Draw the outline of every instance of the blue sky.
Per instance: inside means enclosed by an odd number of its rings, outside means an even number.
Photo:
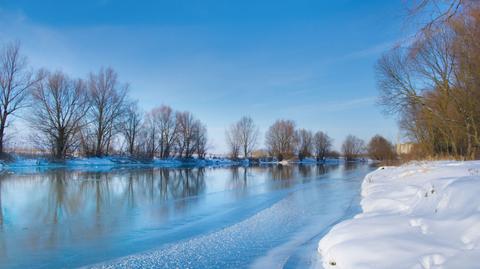
[[[250,115],[260,127],[262,147],[264,132],[278,118],[295,120],[298,127],[325,131],[334,138],[337,149],[345,136],[351,133],[367,140],[377,132],[393,140],[397,139],[397,127],[394,119],[385,117],[374,103],[377,95],[374,74],[374,65],[380,54],[406,36],[403,21],[403,1],[353,1],[347,0],[325,1],[250,1],[204,0],[160,1],[111,1],[107,0],[59,1],[0,0],[0,42],[20,40],[32,66],[64,71],[75,77],[84,77],[91,71],[96,71],[102,66],[111,66],[118,71],[121,80],[131,84],[131,95],[146,110],[158,105],[167,104],[178,110],[189,110],[207,124],[214,152],[225,152],[224,137],[225,128],[244,115]]]

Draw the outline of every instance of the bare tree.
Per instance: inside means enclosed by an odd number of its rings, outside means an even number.
[[[444,156],[465,157],[473,160],[480,152],[480,127],[476,118],[480,117],[480,97],[478,93],[478,86],[479,76],[478,61],[480,53],[478,37],[480,26],[480,7],[471,6],[461,12],[454,11],[448,20],[441,20],[422,30],[422,34],[411,44],[403,48],[396,48],[384,55],[377,64],[377,78],[380,91],[380,103],[388,111],[399,115],[401,127],[408,137],[417,143],[420,151],[432,156]]]
[[[256,146],[259,132],[258,128],[253,121],[253,119],[249,117],[242,117],[237,123],[237,129],[239,133],[240,144],[241,144],[243,151],[243,157],[248,158]]]
[[[160,106],[162,107],[152,109],[145,117],[145,119],[140,136],[140,146],[147,157],[152,158],[156,156],[160,156],[160,158],[167,158],[176,154],[180,157],[191,158],[195,153],[200,158],[204,158],[208,147],[207,130],[205,125],[200,121],[194,118],[190,112],[174,112],[169,106]]]
[[[123,135],[127,144],[127,151],[130,156],[134,156],[139,137],[139,133],[141,128],[142,122],[142,115],[139,110],[137,102],[130,102],[125,110],[123,117],[123,121],[121,122],[120,131]]]
[[[143,124],[140,131],[139,136],[139,145],[141,153],[147,158],[154,158],[158,150],[158,146],[157,139],[158,141],[157,131],[158,133],[157,125],[155,121],[155,117],[151,111],[145,115]]]
[[[441,24],[447,23],[459,13],[462,12],[463,8],[467,7],[479,1],[477,0],[410,0],[406,1],[407,6],[407,10],[410,20],[416,21],[417,18],[424,20],[428,20],[421,23],[425,24],[422,27],[420,32],[428,31],[432,28],[436,27]]]
[[[196,148],[195,147],[195,134],[194,132],[196,127],[196,122],[193,116],[190,112],[176,112],[176,119],[178,131],[178,141],[177,139],[178,147],[178,152],[179,156],[187,158],[191,158],[195,152]]]
[[[342,149],[343,155],[346,161],[350,161],[361,156],[365,148],[365,142],[357,137],[349,134],[342,145]]]
[[[389,160],[394,160],[396,156],[392,143],[383,137],[379,135],[375,135],[369,142],[367,147],[368,153],[371,159],[376,160],[384,161]]]
[[[312,155],[313,143],[313,135],[311,131],[305,129],[301,129],[297,131],[298,145],[298,158],[301,160]]]
[[[177,132],[178,130],[176,122],[175,114],[170,106],[161,106],[157,108],[154,108],[151,112],[152,117],[158,133],[159,141],[159,148],[160,158],[169,158],[172,151],[177,138]]]
[[[252,118],[244,116],[237,122],[230,127],[226,132],[226,136],[227,144],[229,145],[232,158],[238,158],[241,150],[244,158],[248,158],[251,154],[255,147],[257,143],[258,135],[259,131],[257,126],[254,123]]]
[[[383,106],[386,113],[392,114],[397,113],[401,113],[409,109],[411,106],[422,103],[423,99],[419,91],[419,87],[416,83],[416,79],[415,74],[412,73],[414,68],[408,50],[404,48],[397,47],[382,56],[377,63],[376,68],[376,73],[377,83],[380,93],[379,104]]]
[[[268,130],[266,134],[266,144],[269,151],[271,155],[275,156],[279,161],[284,159],[293,157],[295,154],[295,150],[297,143],[297,139],[295,129],[295,123],[290,120],[277,120]]]
[[[232,124],[226,131],[225,133],[227,145],[228,145],[230,153],[230,157],[233,159],[238,159],[242,145],[239,137],[239,133],[237,124]]]
[[[33,128],[40,134],[43,141],[47,143],[51,150],[53,157],[57,160],[64,160],[67,155],[73,152],[78,145],[78,134],[83,125],[83,121],[89,108],[89,101],[86,94],[85,83],[81,80],[71,80],[64,74],[60,72],[47,75],[46,79],[36,84],[35,88],[32,93],[32,112],[28,118]]]
[[[207,141],[208,143],[207,129],[205,125],[199,120],[197,120],[194,125],[194,130],[195,150],[198,157],[199,158],[205,158],[207,151]]]
[[[316,132],[313,138],[313,140],[314,154],[317,160],[317,161],[324,160],[329,152],[331,151],[332,144],[332,140],[326,133],[319,131],[317,132]]]
[[[5,134],[11,120],[11,116],[15,115],[16,112],[26,106],[26,100],[30,92],[33,88],[42,78],[41,72],[34,76],[27,66],[27,61],[26,57],[22,56],[20,52],[20,45],[18,42],[8,44],[1,49],[0,62],[0,154],[4,153]]]
[[[115,134],[116,128],[121,121],[121,115],[125,107],[124,101],[127,93],[128,85],[122,85],[119,83],[117,73],[111,68],[102,69],[96,74],[90,74],[89,83],[88,82],[90,100],[91,100],[90,120],[93,128],[93,132],[95,139],[94,143],[95,155],[100,156],[107,154],[109,149],[112,138]]]

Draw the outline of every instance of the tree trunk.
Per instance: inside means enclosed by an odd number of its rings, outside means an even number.
[[[4,151],[4,142],[5,128],[7,117],[7,116],[5,113],[0,120],[0,155],[3,155]]]

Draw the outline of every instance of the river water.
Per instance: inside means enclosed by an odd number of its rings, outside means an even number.
[[[305,268],[318,266],[317,243],[332,225],[352,216],[359,211],[360,185],[364,176],[375,168],[366,164],[346,165],[303,165],[212,168],[110,168],[106,167],[82,169],[33,169],[4,171],[0,176],[0,268],[69,268],[76,267],[131,268]]]

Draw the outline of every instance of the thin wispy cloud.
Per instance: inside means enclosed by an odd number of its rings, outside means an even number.
[[[382,42],[373,46],[349,53],[339,59],[346,60],[350,60],[364,58],[369,57],[373,55],[377,55],[382,53],[392,48],[396,45],[397,45],[399,41],[395,39],[395,41]]]
[[[366,97],[351,99],[343,100],[345,99],[330,101],[311,102],[307,104],[302,104],[289,106],[281,110],[287,112],[284,114],[289,114],[294,115],[298,113],[328,113],[343,112],[351,110],[364,108],[371,107],[375,104],[376,97],[372,96],[370,97]]]
[[[319,104],[318,108],[322,111],[333,112],[343,111],[347,110],[356,109],[360,108],[374,105],[376,98],[377,97],[364,97],[366,98],[361,98],[346,100],[342,100],[324,103],[325,104]]]

